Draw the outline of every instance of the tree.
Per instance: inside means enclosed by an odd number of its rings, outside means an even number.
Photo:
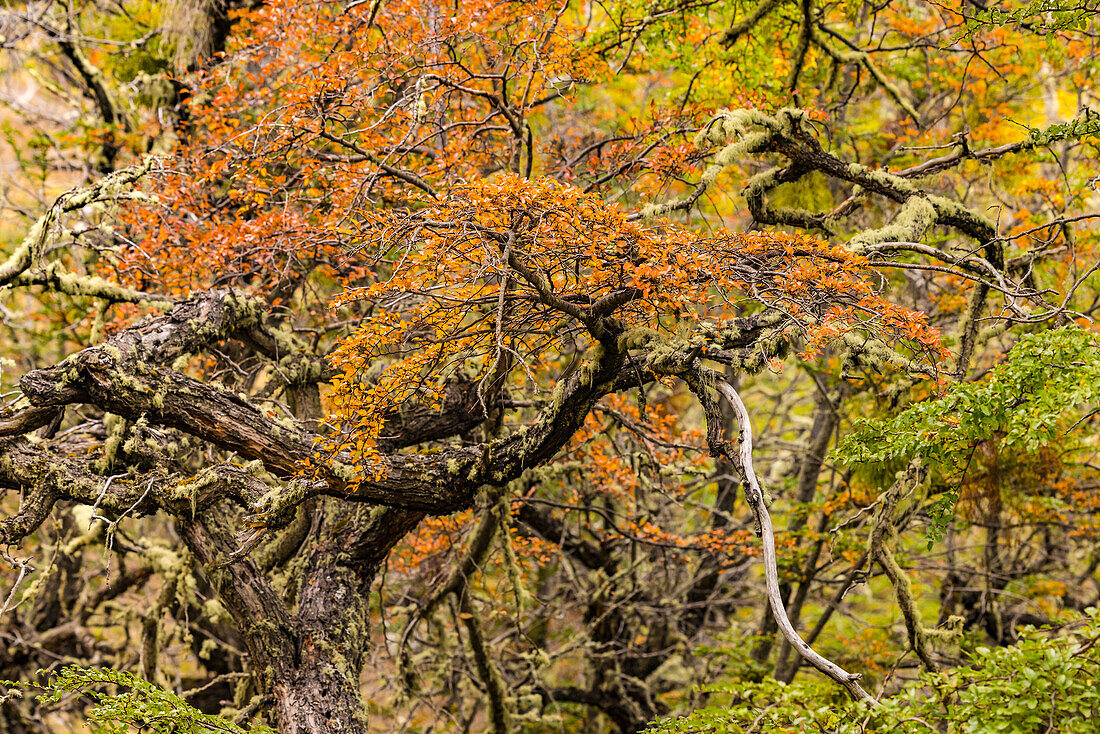
[[[299,732],[427,729],[636,731],[683,706],[691,685],[718,679],[791,682],[804,659],[845,688],[861,708],[906,683],[914,696],[984,634],[999,646],[1016,642],[1016,624],[1056,621],[1012,599],[1059,597],[1059,611],[1095,604],[1096,496],[1087,456],[1095,447],[1094,229],[1086,207],[1100,121],[1091,111],[1059,115],[1064,98],[1080,99],[1095,61],[1092,12],[1064,5],[1009,11],[898,4],[623,2],[607,8],[569,3],[281,2],[205,5],[185,34],[170,5],[31,5],[5,15],[12,42],[60,99],[85,107],[86,130],[70,136],[35,118],[8,134],[39,139],[41,155],[21,168],[44,202],[13,242],[0,276],[11,302],[4,340],[24,350],[17,391],[0,420],[0,484],[9,494],[0,532],[13,564],[0,673],[13,679],[70,662],[125,671],[108,675],[71,668],[38,683],[60,693],[106,683],[133,690],[132,704],[93,711],[93,720],[148,723],[172,709],[200,732],[213,715]],[[926,677],[888,672],[870,637],[846,647],[823,630],[837,611],[877,620],[895,655],[913,650]],[[41,731],[30,701],[3,701],[8,731]],[[941,584],[937,624],[921,621],[934,604],[911,583],[914,572]],[[890,604],[845,600],[861,578],[888,592]],[[52,198],[75,154],[84,180]],[[814,609],[818,619],[803,641],[795,627]]]

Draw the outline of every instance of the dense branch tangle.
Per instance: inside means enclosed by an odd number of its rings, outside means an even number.
[[[748,411],[758,417],[766,380],[743,380],[794,352],[826,359],[795,376],[817,393],[811,428],[766,428],[757,449],[774,453],[810,436],[790,452],[799,468],[791,537],[807,526],[831,437],[846,417],[834,402],[853,366],[871,380],[941,378],[948,353],[924,316],[887,301],[882,269],[926,270],[975,283],[953,372],[965,375],[989,293],[1001,293],[1008,319],[1036,323],[1060,314],[1025,275],[1034,258],[1005,264],[994,224],[946,197],[922,176],[1030,149],[1035,141],[957,152],[893,173],[845,160],[843,144],[824,146],[813,112],[714,111],[733,96],[704,74],[667,105],[627,124],[603,108],[558,139],[566,98],[658,51],[653,34],[715,28],[694,16],[719,3],[678,2],[624,9],[617,32],[588,35],[597,26],[563,2],[431,4],[389,1],[346,5],[263,3],[242,26],[243,44],[214,73],[195,79],[179,154],[156,175],[157,200],[116,190],[150,167],[125,170],[59,200],[0,270],[2,284],[99,299],[94,335],[60,365],[37,364],[20,382],[22,397],[0,417],[0,481],[20,507],[0,524],[0,539],[32,545],[59,518],[58,555],[102,546],[113,580],[73,607],[78,631],[94,610],[135,589],[149,600],[137,658],[42,627],[20,631],[37,668],[59,656],[116,663],[170,684],[155,662],[173,641],[159,622],[167,614],[216,642],[190,695],[214,712],[229,702],[242,718],[264,708],[284,731],[366,731],[359,675],[371,653],[371,598],[403,629],[399,654],[418,701],[468,729],[481,717],[498,733],[513,730],[535,709],[598,712],[624,733],[637,731],[661,714],[677,661],[766,594],[742,594],[756,542],[734,498],[739,472],[764,545],[768,604],[791,647],[862,700],[856,676],[811,653],[796,631],[799,612],[824,581],[820,537],[800,562],[797,594],[772,540],[766,498],[753,469]],[[785,89],[824,71],[814,55],[858,76],[865,71],[912,118],[918,112],[880,70],[877,54],[841,37],[810,2],[801,2]],[[66,255],[42,260],[41,234],[85,205],[128,200],[119,237],[75,278]],[[706,230],[720,174],[750,169],[745,198],[755,224],[822,232],[829,240],[785,232]],[[818,212],[779,206],[784,186],[824,177],[842,204]],[[882,564],[907,605],[884,509],[865,556]],[[807,638],[811,646],[865,561],[837,575],[831,603]],[[668,182],[686,183],[686,198],[643,208]],[[911,642],[931,668],[918,615],[906,613]],[[784,4],[765,2],[733,30],[743,32]],[[378,570],[386,562],[400,579],[371,597]],[[774,402],[793,427],[806,417],[786,404],[782,388]],[[839,501],[834,496],[811,526],[823,534]],[[629,188],[646,171],[660,171],[657,188]],[[733,68],[709,56],[710,73],[722,77]],[[713,160],[701,179],[688,163]],[[167,311],[134,323],[139,308]],[[469,549],[447,569],[450,547]],[[588,193],[561,183],[577,175]],[[702,127],[696,147],[679,142]],[[726,441],[741,428],[741,451]]]
[[[823,344],[842,330],[907,339],[914,356],[938,357],[936,337],[913,315],[882,303],[867,280],[862,261],[810,238],[781,235],[697,235],[667,222],[633,223],[595,198],[555,184],[506,178],[497,183],[466,187],[411,214],[376,218],[367,230],[378,234],[364,246],[379,262],[377,283],[348,293],[343,304],[369,300],[378,310],[326,360],[311,355],[264,316],[262,303],[230,290],[212,290],[194,297],[52,367],[29,372],[19,384],[30,404],[5,418],[3,484],[22,493],[22,511],[3,525],[4,541],[16,542],[35,530],[58,501],[85,503],[115,519],[164,511],[176,519],[185,540],[242,631],[263,691],[295,722],[305,689],[333,687],[354,711],[356,667],[366,643],[362,633],[334,631],[323,600],[367,585],[391,546],[426,513],[445,514],[471,507],[483,485],[501,487],[551,459],[574,438],[601,397],[691,372],[702,358],[756,371],[793,346]],[[317,543],[305,562],[322,565],[333,551],[344,555],[331,574],[305,584],[296,615],[286,610],[247,552],[263,538],[251,533],[242,549],[230,534],[225,500],[270,529],[272,550],[285,542],[278,532],[308,506],[316,524],[326,522],[322,505],[359,519]],[[69,458],[78,430],[33,446],[21,436],[80,404],[123,419],[122,428],[109,429],[99,457]],[[312,390],[334,376],[333,417],[342,421],[337,433],[319,433],[313,416],[274,412],[255,401],[260,372],[289,393]],[[190,355],[228,351],[253,355],[252,397],[181,371]],[[306,637],[337,635],[353,651],[350,668],[331,672],[319,657],[306,687],[283,687]],[[499,438],[427,452],[404,452],[400,448],[451,437],[485,422],[494,413]],[[189,436],[251,463],[220,462],[195,473],[187,454],[171,446]],[[506,410],[506,397],[519,391],[550,396],[538,411]],[[379,514],[340,508],[349,501],[391,508]],[[547,362],[543,354],[572,353],[575,364]],[[275,631],[250,628],[259,619],[276,619]],[[117,478],[105,475],[115,467],[131,467]]]
[[[878,268],[923,268],[950,273],[975,284],[961,333],[956,375],[964,374],[969,362],[979,320],[991,291],[1001,294],[1005,303],[998,316],[1010,321],[1041,322],[1066,314],[1064,304],[1048,303],[1046,294],[1027,283],[1024,268],[1010,266],[1005,262],[1004,245],[993,222],[957,202],[933,193],[913,180],[969,160],[985,161],[1034,149],[1035,137],[984,151],[970,151],[963,140],[963,151],[894,173],[848,162],[823,148],[809,128],[812,124],[802,109],[784,109],[772,116],[755,110],[721,111],[697,136],[697,145],[717,147],[712,163],[703,174],[695,192],[680,200],[649,206],[644,213],[652,215],[690,208],[725,168],[743,163],[746,157],[776,154],[786,161],[748,178],[742,191],[749,211],[760,224],[779,225],[840,236],[844,222],[874,194],[899,206],[890,223],[861,231],[847,241],[847,251],[868,257],[868,263]],[[771,205],[768,198],[784,185],[795,183],[812,174],[823,174],[850,187],[850,196],[832,210],[819,212]],[[938,228],[959,233],[970,241],[958,246],[958,254],[921,242]],[[935,265],[885,260],[887,254],[916,255],[938,261]]]
[[[942,356],[937,337],[916,314],[889,305],[876,296],[863,259],[805,236],[721,233],[706,237],[668,222],[636,223],[591,196],[547,181],[532,183],[509,177],[495,182],[460,188],[444,200],[403,216],[378,217],[367,230],[365,249],[389,265],[375,284],[348,292],[339,303],[368,299],[385,310],[343,343],[333,359],[341,371],[335,401],[364,458],[383,434],[385,412],[415,395],[439,402],[448,379],[458,377],[500,389],[507,381],[501,367],[507,365],[515,389],[551,392],[552,408],[559,409],[561,387],[545,381],[544,353],[564,352],[587,364],[576,371],[579,379],[622,359],[622,354],[636,347],[649,350],[641,361],[647,369],[677,373],[660,365],[668,344],[731,364],[760,367],[771,355],[747,349],[763,334],[743,334],[734,317],[751,303],[766,305],[753,319],[769,327],[771,350],[801,346],[810,352],[842,333],[897,334],[912,350],[904,362],[931,365]],[[366,380],[367,369],[383,369]]]
[[[3,525],[4,540],[15,543],[39,527],[57,501],[82,502],[117,518],[162,512],[170,515],[242,631],[261,618],[277,620],[277,633],[243,631],[261,691],[306,732],[309,718],[292,714],[310,690],[334,687],[349,710],[358,711],[357,669],[368,646],[356,604],[346,609],[350,632],[336,633],[326,615],[334,595],[363,592],[393,545],[426,514],[441,515],[472,508],[483,486],[502,488],[552,460],[579,435],[604,397],[680,377],[693,384],[706,409],[711,453],[741,467],[752,486],[751,455],[735,456],[720,439],[721,421],[697,376],[704,360],[754,373],[792,350],[811,355],[836,343],[904,369],[934,377],[947,352],[923,318],[880,297],[867,252],[917,239],[937,220],[994,246],[991,225],[955,204],[923,194],[903,178],[848,165],[824,151],[801,126],[801,114],[788,110],[777,117],[731,112],[710,126],[713,139],[745,136],[718,152],[716,168],[748,155],[776,151],[792,162],[749,180],[747,200],[758,221],[827,228],[827,217],[767,207],[766,191],[816,169],[901,202],[904,220],[841,248],[802,234],[716,232],[705,236],[672,222],[628,216],[589,194],[546,180],[533,182],[513,176],[428,194],[411,209],[360,213],[358,257],[374,264],[336,301],[336,307],[367,314],[331,354],[321,357],[284,332],[262,303],[231,290],[208,290],[57,365],[25,374],[20,386],[30,405],[5,417],[4,484],[23,492],[22,510]],[[293,556],[310,521],[335,523],[330,534],[317,536],[305,562],[320,568],[333,553],[342,554],[335,574],[306,585],[296,613],[286,609],[262,572],[272,562],[247,555],[263,541],[262,559]],[[95,459],[69,459],[66,444],[82,434],[72,432],[36,448],[19,436],[44,426],[72,405],[88,405],[125,421]],[[331,672],[319,654],[304,687],[285,684],[303,645],[318,634],[354,651],[347,668]],[[237,389],[213,384],[185,367],[189,357],[227,349],[251,363]],[[242,468],[229,459],[195,472],[186,454],[168,447],[175,432],[250,462]],[[860,698],[866,698],[855,677],[813,655],[785,621],[793,646]],[[951,264],[995,279],[1001,271],[988,257],[956,256]],[[328,399],[330,427],[318,422],[317,385],[332,381]],[[766,548],[771,534],[758,484],[751,490]],[[774,610],[782,613],[772,550],[767,570]],[[654,713],[608,711],[627,729]],[[279,389],[295,411],[267,408],[262,401]],[[480,426],[487,431],[481,441],[454,440]],[[260,530],[232,535],[230,528],[243,520]],[[543,534],[553,527],[535,515],[531,527]],[[115,466],[131,468],[113,480],[104,474]],[[498,695],[491,699],[501,721],[507,721]],[[513,396],[534,396],[527,408]]]

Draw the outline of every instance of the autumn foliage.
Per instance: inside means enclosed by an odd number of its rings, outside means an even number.
[[[1097,600],[1096,425],[1097,114],[1089,109],[1097,61],[1094,9],[1057,2],[1012,7],[904,2],[466,2],[219,0],[198,5],[126,0],[115,4],[27,4],[0,16],[7,77],[80,122],[67,127],[12,95],[3,162],[18,184],[3,194],[3,323],[5,407],[0,418],[0,539],[10,547],[0,677],[55,690],[60,719],[325,731],[741,731],[766,719],[775,731],[798,730],[802,708],[818,727],[897,727],[908,711],[960,722],[980,687],[965,666],[1034,667],[1044,638],[1064,671],[1086,665]],[[777,627],[785,620],[884,704],[873,715],[803,665],[804,647]],[[0,698],[0,734],[62,730],[30,699]],[[124,703],[90,708],[60,695],[82,687],[131,689]],[[1024,624],[1070,625],[1061,643],[1033,632],[1018,637]]]

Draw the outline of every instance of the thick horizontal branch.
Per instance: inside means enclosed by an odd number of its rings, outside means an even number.
[[[104,299],[113,303],[127,303],[155,305],[161,308],[171,307],[174,300],[165,295],[149,293],[124,287],[95,276],[68,272],[59,262],[51,262],[42,267],[28,270],[15,277],[10,284],[14,286],[42,286],[51,291],[74,296],[84,296]]]
[[[156,472],[128,476],[106,477],[96,473],[94,459],[86,456],[68,456],[52,449],[45,442],[32,442],[23,437],[0,438],[0,488],[15,489],[23,495],[20,510],[11,518],[0,520],[0,544],[14,543],[33,532],[46,518],[56,502],[65,500],[95,507],[102,515],[115,516],[125,513],[131,516],[147,516],[164,509],[181,518],[198,512],[223,499],[231,499],[241,506],[250,506],[269,490],[265,484],[242,468],[228,464],[215,465],[193,478]]]
[[[324,453],[320,447],[329,437],[312,432],[312,424],[268,413],[242,395],[200,381],[162,366],[181,354],[196,353],[217,340],[231,335],[255,341],[274,338],[263,331],[258,304],[229,291],[212,291],[178,304],[170,313],[147,320],[120,333],[102,345],[80,351],[57,366],[27,373],[19,384],[34,408],[9,422],[22,426],[38,423],[48,413],[74,403],[86,403],[127,419],[177,429],[248,459],[258,460],[274,475],[297,480],[285,498],[256,509],[257,519],[283,514],[311,496],[326,495],[420,512],[443,514],[470,507],[480,486],[499,486],[548,461],[570,441],[598,400],[609,393],[641,386],[656,378],[645,360],[629,359],[614,333],[605,333],[602,343],[591,351],[587,364],[563,380],[532,423],[496,441],[475,446],[452,447],[428,453],[388,453],[374,458],[366,466],[346,452]],[[475,426],[483,419],[475,385],[456,384],[441,413],[414,408],[392,417],[387,438],[391,451]],[[687,367],[699,353],[699,347],[678,357],[664,346],[658,371],[672,375]],[[747,320],[738,343],[754,341],[760,326]]]
[[[783,184],[792,183],[815,171],[857,186],[862,191],[877,194],[903,206],[904,219],[899,213],[898,220],[880,233],[880,239],[917,239],[933,224],[952,227],[989,248],[998,236],[995,225],[984,217],[951,200],[931,194],[904,177],[843,160],[824,149],[804,123],[805,112],[797,109],[783,109],[773,116],[754,110],[722,111],[700,134],[700,144],[705,140],[723,146],[703,176],[703,181],[713,181],[721,170],[749,155],[776,153],[785,157],[789,163],[755,175],[747,182],[744,193],[750,212],[758,222],[829,230],[833,213],[819,213],[798,209],[768,207],[767,195]],[[996,265],[1000,258],[987,254],[987,258]],[[845,211],[846,203],[837,210]]]
[[[425,512],[445,513],[469,506],[481,485],[506,483],[527,469],[549,460],[574,435],[597,400],[612,390],[636,383],[638,370],[623,371],[622,355],[603,352],[589,367],[564,380],[557,398],[531,426],[506,438],[483,446],[457,448],[425,455],[389,455],[378,458],[379,466],[355,467],[347,456],[323,457],[314,450],[318,437],[293,420],[271,418],[241,396],[135,358],[122,361],[110,344],[84,350],[57,367],[28,373],[21,382],[22,390],[37,408],[60,407],[73,402],[91,403],[101,409],[134,420],[144,417],[149,423],[175,428],[251,459],[258,459],[275,475],[288,477],[303,473],[307,462],[315,469],[301,500],[318,493]],[[160,331],[142,331],[154,351],[161,354],[177,341],[166,332],[163,342],[152,338]],[[140,340],[137,334],[117,337],[116,345]]]
[[[0,417],[0,436],[14,436],[26,434],[50,423],[62,409],[52,406],[44,407],[29,407],[14,412],[9,415]]]

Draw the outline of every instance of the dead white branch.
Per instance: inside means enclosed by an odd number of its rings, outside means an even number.
[[[740,429],[740,445],[739,456],[746,482],[746,498],[756,517],[762,540],[767,594],[774,617],[780,630],[791,646],[796,650],[814,667],[847,689],[854,698],[876,705],[878,704],[858,683],[862,675],[848,672],[816,652],[801,637],[788,619],[779,587],[778,573],[773,526],[765,503],[764,496],[753,467],[752,454],[752,436],[750,419],[746,408],[733,386],[724,381],[719,381],[717,386],[720,393],[727,399],[734,409]]]

